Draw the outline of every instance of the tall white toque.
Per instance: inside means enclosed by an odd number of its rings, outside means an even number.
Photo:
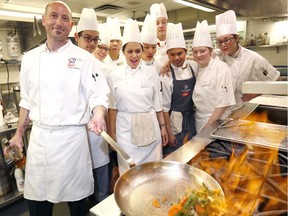
[[[99,31],[98,27],[98,23],[96,14],[94,10],[95,9],[83,8],[80,17],[80,19],[77,26],[77,33],[78,33],[85,30],[90,30]]]
[[[216,16],[216,37],[218,37],[229,34],[237,34],[237,24],[236,15],[234,11],[232,10],[228,10],[228,11]]]
[[[131,42],[136,42],[142,44],[141,34],[140,33],[137,21],[136,20],[128,19],[127,21],[126,19],[123,35],[123,47],[126,43]]]
[[[211,36],[208,28],[208,24],[207,20],[203,20],[200,24],[199,20],[197,23],[195,32],[193,40],[192,48],[197,47],[208,47],[213,48],[212,43]]]
[[[165,6],[163,3],[155,3],[151,5],[150,10],[150,15],[156,18],[156,19],[161,17],[165,17],[167,20],[168,18]]]
[[[156,19],[150,15],[148,13],[145,18],[143,26],[142,25],[141,35],[143,43],[152,44],[157,44],[157,32]]]
[[[167,25],[167,29],[166,44],[167,51],[172,48],[182,48],[186,49],[185,39],[184,36],[183,32],[182,25],[181,23],[176,24],[172,23],[168,23]]]
[[[110,35],[110,40],[122,40],[121,31],[119,20],[120,19],[116,18],[107,17],[107,24],[109,29]]]
[[[106,23],[102,23],[104,24],[99,24],[99,36],[101,40],[99,44],[103,44],[109,46],[110,44],[110,38],[109,29]]]

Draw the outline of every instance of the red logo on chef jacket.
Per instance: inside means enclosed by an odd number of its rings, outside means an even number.
[[[75,66],[76,58],[69,58],[68,61],[68,67],[74,67]]]
[[[189,90],[188,85],[185,85],[184,88],[181,93],[182,97],[186,97],[190,95],[190,88]]]

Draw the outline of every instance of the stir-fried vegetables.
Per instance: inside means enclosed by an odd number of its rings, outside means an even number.
[[[209,190],[205,184],[203,182],[203,186],[199,188],[190,191],[186,193],[188,194],[181,199],[180,199],[178,203],[173,204],[169,210],[168,215],[169,216],[217,216],[221,215],[221,210],[222,212],[225,208],[225,203],[223,195],[222,197],[219,190]]]

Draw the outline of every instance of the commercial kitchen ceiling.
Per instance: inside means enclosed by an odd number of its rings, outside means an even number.
[[[195,9],[173,2],[173,0],[164,0],[160,1],[150,0],[62,0],[69,5],[74,15],[75,22],[77,22],[83,7],[95,9],[99,22],[105,22],[107,16],[116,17],[125,21],[128,18],[133,18],[143,22],[145,16],[149,11],[150,6],[154,3],[164,3],[168,13],[169,21],[176,23],[181,22],[184,29],[194,29],[197,21],[207,20],[209,24],[215,24],[215,16],[227,10],[232,9],[237,13],[238,19],[265,18],[283,18],[287,19],[287,0],[273,0],[275,1],[262,0],[186,0],[188,1],[208,6],[213,9],[215,9],[215,12],[206,12]],[[47,3],[52,2],[49,0],[0,0],[0,9],[15,10],[26,12],[30,11],[42,14]],[[9,19],[4,20],[0,13],[0,28],[7,27],[19,27],[19,25],[25,26],[21,22]]]
[[[128,18],[133,18],[139,21],[143,21],[145,16],[149,11],[150,6],[154,3],[158,3],[163,2],[167,10],[169,19],[172,22],[182,22],[183,28],[188,29],[195,28],[197,20],[207,19],[209,23],[213,24],[215,19],[215,15],[221,13],[221,10],[214,12],[210,13],[201,11],[176,3],[171,0],[164,0],[160,1],[150,0],[64,0],[70,7],[73,13],[80,15],[81,11],[83,7],[90,8],[94,8],[97,14],[98,20],[105,22],[107,16],[116,17],[125,20]],[[42,14],[46,5],[52,1],[46,0],[0,0],[0,9],[28,11],[38,12]],[[7,27],[10,25],[19,25],[19,19],[15,24],[15,21],[5,20],[0,20],[0,27]]]

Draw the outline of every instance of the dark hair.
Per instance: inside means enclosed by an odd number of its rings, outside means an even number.
[[[127,43],[130,43],[129,42],[125,43],[122,47],[122,51],[124,54],[124,51],[126,47]],[[142,52],[144,49],[143,44],[139,43],[141,46]]]

